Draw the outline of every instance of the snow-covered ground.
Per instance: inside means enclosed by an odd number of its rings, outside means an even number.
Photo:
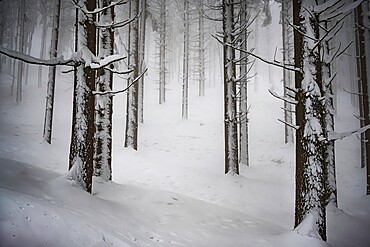
[[[52,146],[42,141],[42,132],[45,102],[45,84],[42,89],[37,88],[37,68],[31,65],[28,84],[24,86],[24,100],[18,105],[10,94],[11,77],[5,64],[0,72],[0,246],[98,246],[177,246],[206,247],[253,246],[301,247],[308,246],[363,247],[370,246],[370,197],[365,196],[365,170],[360,168],[360,151],[358,138],[354,136],[336,143],[336,151],[339,209],[328,208],[328,243],[318,240],[310,227],[310,218],[297,230],[293,230],[294,220],[294,145],[283,143],[283,125],[276,120],[283,117],[280,101],[274,98],[267,92],[268,87],[280,91],[281,71],[258,64],[258,91],[254,91],[256,85],[250,84],[249,101],[251,105],[250,117],[250,166],[241,166],[241,174],[237,176],[224,176],[223,117],[223,88],[219,80],[213,88],[206,88],[206,97],[197,97],[197,84],[190,84],[189,120],[181,120],[181,83],[180,74],[168,83],[166,104],[158,105],[158,87],[154,70],[150,70],[145,83],[145,123],[140,127],[138,152],[123,148],[125,120],[125,95],[114,96],[113,182],[105,183],[95,179],[93,186],[93,194],[86,193],[67,177],[71,118],[72,82],[70,75],[58,74]],[[358,112],[351,105],[350,96],[342,92],[338,97],[338,114],[336,118],[336,132],[358,128],[358,122],[352,115]],[[261,31],[259,49],[264,57],[267,50],[274,50],[276,43],[266,46],[268,42],[280,39],[279,25],[274,14],[273,26]],[[126,80],[116,79],[115,89],[123,89],[126,84]],[[274,4],[272,13],[278,13],[278,5]]]
[[[190,120],[182,120],[180,111],[181,97],[181,85],[173,81],[168,85],[167,104],[157,105],[157,85],[147,76],[145,110],[145,124],[140,126],[139,152],[122,148],[124,132],[125,95],[115,96],[114,123],[113,182],[107,184],[95,179],[92,196],[85,192],[72,181],[67,179],[68,155],[70,132],[72,86],[69,75],[60,75],[57,87],[54,131],[52,147],[42,141],[42,130],[45,88],[38,89],[33,78],[37,78],[35,68],[31,67],[30,79],[24,90],[24,101],[20,104],[15,103],[14,96],[10,96],[10,76],[4,67],[1,74],[0,101],[0,246],[349,246],[370,246],[370,198],[365,196],[365,175],[359,164],[359,143],[355,136],[337,143],[339,205],[342,210],[328,208],[328,245],[310,236],[309,222],[299,230],[292,231],[294,219],[294,146],[283,144],[283,126],[276,119],[282,117],[281,103],[268,94],[266,86],[259,86],[259,92],[250,92],[251,111],[250,116],[250,167],[241,166],[241,176],[228,176],[223,174],[223,114],[222,85],[207,89],[207,97],[196,97],[196,84],[191,90],[190,107]],[[336,124],[338,131],[358,126],[352,115],[354,110],[346,100],[349,96],[342,95]],[[124,81],[117,80],[116,88],[124,87]]]

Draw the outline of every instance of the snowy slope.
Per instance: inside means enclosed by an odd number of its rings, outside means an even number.
[[[336,153],[339,205],[340,209],[328,208],[328,244],[308,235],[313,235],[309,218],[298,230],[293,231],[294,215],[294,145],[283,145],[283,125],[276,120],[282,117],[281,102],[269,95],[267,89],[282,90],[279,86],[282,71],[259,64],[258,91],[254,91],[253,80],[250,86],[250,151],[251,167],[242,166],[240,176],[224,176],[223,135],[223,104],[222,85],[217,82],[215,87],[206,88],[206,97],[197,97],[197,84],[190,82],[189,120],[181,120],[181,79],[168,82],[167,104],[158,105],[158,86],[155,81],[157,76],[153,70],[149,70],[145,86],[145,123],[140,127],[138,152],[123,148],[126,95],[114,96],[113,159],[113,182],[105,183],[95,179],[92,195],[86,193],[67,177],[70,131],[72,92],[72,81],[70,75],[59,73],[56,94],[55,124],[53,132],[52,147],[42,141],[42,129],[45,99],[45,88],[37,89],[37,68],[31,65],[28,84],[24,86],[24,101],[20,104],[15,104],[15,97],[10,95],[11,77],[5,64],[0,72],[0,246],[221,246],[281,246],[288,247],[307,246],[370,247],[370,198],[365,196],[365,171],[360,168],[359,140],[354,136],[336,143]],[[338,112],[335,129],[339,132],[358,127],[358,121],[352,116],[357,112],[351,105],[349,94],[339,94]],[[279,39],[278,24],[274,24],[267,30],[261,30],[259,50],[268,50],[265,46],[267,41]],[[126,80],[116,78],[115,89],[125,88]],[[276,44],[269,44],[272,52]]]

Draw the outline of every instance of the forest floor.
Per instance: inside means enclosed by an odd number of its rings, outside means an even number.
[[[95,178],[91,195],[85,192],[67,177],[71,117],[72,85],[70,77],[66,75],[60,76],[56,89],[55,121],[51,146],[42,141],[42,134],[45,94],[45,87],[38,89],[36,80],[29,80],[25,86],[23,102],[18,105],[10,94],[11,77],[4,69],[0,75],[0,246],[221,246],[334,246],[339,247],[370,246],[370,198],[365,196],[365,170],[360,168],[359,142],[356,136],[337,142],[336,150],[339,209],[328,208],[328,243],[323,242],[317,239],[308,222],[298,230],[293,230],[294,218],[294,145],[283,143],[283,125],[276,120],[283,117],[281,103],[267,92],[267,86],[260,86],[258,92],[250,92],[251,109],[249,114],[250,166],[241,165],[239,176],[224,175],[223,132],[223,106],[222,85],[207,88],[206,97],[197,97],[196,84],[191,84],[189,114],[189,120],[181,120],[181,85],[175,81],[168,84],[166,104],[157,104],[157,84],[148,80],[145,91],[145,123],[140,126],[138,151],[123,148],[126,95],[119,95],[114,97],[113,182],[105,183]],[[336,118],[337,132],[358,127],[353,115],[355,111],[350,104],[349,96],[343,94],[338,104],[338,114]],[[36,68],[30,67],[30,78],[36,78]],[[118,80],[115,88],[123,88],[126,82]]]

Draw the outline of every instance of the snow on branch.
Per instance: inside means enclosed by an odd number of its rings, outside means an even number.
[[[87,10],[85,6],[80,6],[76,0],[72,0],[72,1],[77,7],[78,8],[85,14],[97,14],[105,10],[115,6],[117,5],[121,5],[125,4],[129,2],[129,0],[121,0],[114,2],[113,1],[110,5],[100,8],[96,8],[95,10],[91,11]]]
[[[68,65],[73,66],[77,60],[73,55],[70,59],[66,59],[62,56],[50,59],[42,59],[27,55],[17,51],[11,50],[8,49],[2,46],[0,46],[0,54],[2,54],[11,58],[16,59],[22,61],[26,63],[37,65],[51,66],[60,65]]]
[[[104,95],[113,96],[120,93],[123,93],[129,90],[134,84],[138,82],[141,77],[146,73],[148,69],[145,69],[139,76],[132,81],[130,85],[129,85],[124,89],[116,91],[107,91],[101,92],[97,91],[93,91],[93,95]]]
[[[257,55],[252,52],[239,48],[231,44],[222,42],[216,37],[212,35],[212,36],[222,44],[230,47],[241,52],[243,52],[267,64],[273,65],[287,70],[297,72],[301,72],[301,69],[289,64],[285,64],[277,62],[273,62],[267,59],[261,57]]]
[[[342,140],[342,139],[350,136],[354,134],[360,134],[370,129],[370,124],[365,126],[361,128],[360,128],[350,131],[338,133],[334,131],[330,131],[327,138],[329,141]]]
[[[279,99],[291,104],[296,104],[294,105],[298,104],[298,101],[295,100],[281,95],[279,95],[275,92],[274,92],[269,89],[268,91],[269,91],[271,95]]]
[[[86,64],[87,68],[89,66],[93,69],[97,69],[105,67],[115,62],[117,62],[125,59],[128,57],[124,57],[118,54],[113,54],[115,55],[111,55],[97,62],[94,61],[89,64]]]
[[[320,17],[321,20],[328,20],[333,19],[333,18],[345,13],[349,12],[358,7],[364,0],[358,0],[354,2],[346,5],[344,7],[343,5],[334,11],[328,14],[324,14],[321,16]]]

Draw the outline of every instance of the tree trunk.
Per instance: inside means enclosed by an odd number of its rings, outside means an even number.
[[[293,56],[292,51],[293,49],[292,44],[293,32],[292,27],[288,24],[291,22],[292,12],[292,5],[291,1],[287,0],[282,0],[282,22],[283,54],[283,62],[289,64],[293,64]],[[292,77],[292,72],[288,70],[283,70],[283,76],[284,96],[288,97],[289,88],[293,88]],[[292,105],[284,101],[284,119],[286,123],[292,124]],[[285,143],[294,143],[294,137],[292,128],[285,123],[285,132],[284,139]]]
[[[47,18],[46,16],[42,16],[41,22],[42,28],[41,42],[40,53],[40,58],[43,59],[45,58],[46,40],[47,29]],[[41,88],[42,86],[43,67],[44,66],[39,66],[38,71],[38,87]]]
[[[358,58],[358,72],[360,83],[361,93],[362,99],[360,103],[362,103],[363,122],[363,126],[370,124],[369,107],[369,103],[368,82],[366,62],[365,34],[364,21],[363,8],[363,4],[361,4],[355,9],[356,14],[357,34],[357,38]],[[363,159],[366,161],[366,173],[367,185],[366,194],[370,196],[370,143],[366,140],[370,140],[370,132],[368,129],[363,136],[365,138],[362,142],[364,146],[363,145],[363,150],[362,156],[366,158]]]
[[[111,95],[96,95],[96,141],[95,152],[94,175],[101,177],[106,181],[112,180],[112,170],[111,166],[112,154],[112,122],[113,104]],[[113,54],[114,34],[112,29],[106,28],[101,28],[99,38],[99,59],[103,59]],[[102,68],[97,71],[97,91],[101,92],[110,91],[112,90],[113,82],[113,73]],[[113,23],[114,17],[114,10],[112,6],[102,12],[100,18],[100,23],[105,24]],[[111,0],[100,0],[100,7],[103,8],[111,4]]]
[[[126,130],[125,141],[124,146],[133,148],[134,150],[138,150],[138,83],[134,83],[134,85],[129,88],[127,96],[126,126]],[[139,54],[138,43],[139,37],[138,20],[134,20],[130,25],[130,29],[129,44],[130,48],[129,59],[129,69],[133,69],[133,73],[131,73],[128,83],[131,84],[139,75]],[[136,16],[139,12],[139,0],[135,0],[130,2],[130,11],[132,16]]]
[[[159,45],[159,104],[161,104],[165,103],[166,99],[165,100],[166,86],[166,67],[165,63],[166,55],[166,6],[166,0],[161,0],[160,3],[160,25],[159,32],[160,36]]]
[[[19,52],[24,53],[24,45],[25,25],[25,0],[21,0],[20,8],[19,21],[18,19],[19,31],[19,46],[18,48]],[[19,103],[21,102],[23,97],[22,94],[22,84],[24,67],[24,63],[20,61],[18,63],[18,70],[17,83],[16,98],[16,102]]]
[[[199,96],[205,96],[205,47],[204,49],[205,41],[205,37],[204,39],[205,34],[204,27],[203,5],[202,1],[199,5],[199,41],[198,45],[199,59],[199,86]]]
[[[326,176],[325,145],[322,139],[325,138],[325,110],[324,106],[321,102],[322,92],[322,79],[321,56],[319,46],[314,47],[319,38],[318,16],[312,16],[304,9],[309,9],[314,3],[311,1],[295,0],[293,3],[293,23],[300,31],[294,30],[295,56],[295,63],[296,67],[301,68],[303,72],[296,72],[295,77],[296,88],[298,91],[296,95],[296,99],[298,103],[296,107],[296,125],[300,126],[296,134],[296,192],[295,215],[295,228],[307,217],[313,217],[315,228],[319,234],[322,240],[326,241],[326,213],[325,209],[326,205]],[[313,36],[315,40],[312,40],[300,34],[300,32]]]
[[[52,131],[53,123],[54,99],[55,89],[56,66],[51,66],[49,69],[49,74],[48,78],[47,91],[45,111],[44,127],[43,136],[44,140],[50,144],[51,144]],[[55,0],[54,13],[53,27],[52,32],[52,40],[50,50],[50,58],[54,58],[58,56],[58,40],[59,32],[60,16],[61,0]]]
[[[224,62],[223,60],[224,68],[224,112],[225,146],[225,174],[239,174],[238,151],[238,140],[237,117],[236,88],[235,49],[225,44],[232,44],[234,37],[233,33],[234,29],[234,0],[223,0],[223,40],[224,44],[223,48],[224,52]]]
[[[241,60],[240,71],[240,77],[243,78],[240,83],[240,107],[239,105],[240,113],[239,121],[240,123],[240,129],[239,133],[240,135],[239,139],[240,149],[240,163],[244,164],[249,166],[249,160],[248,129],[248,79],[247,75],[248,71],[248,63],[247,54],[243,52],[240,52],[240,57],[245,59]],[[243,30],[241,34],[241,50],[248,50],[247,43],[247,32],[246,28],[248,19],[247,6],[247,1],[243,1],[241,4],[241,22],[242,26],[244,26]]]
[[[146,29],[146,19],[147,15],[146,12],[147,4],[147,0],[141,0],[140,3],[140,8],[142,13],[140,17],[139,28],[140,32],[139,39],[139,55],[140,55],[139,59],[140,59],[139,63],[140,69],[139,67],[140,75],[146,69],[145,58],[145,45],[146,39],[145,41]],[[144,116],[143,112],[144,106],[144,80],[145,76],[143,74],[143,76],[139,81],[139,112],[139,122],[142,123],[144,122]]]
[[[85,190],[90,193],[92,192],[93,159],[94,155],[94,135],[95,131],[94,118],[94,110],[95,108],[94,97],[92,93],[95,89],[95,71],[82,62],[77,68],[76,87],[74,105],[76,117],[74,125],[72,128],[73,134],[71,143],[70,164],[72,164],[71,174],[73,179]],[[87,17],[82,11],[79,11],[79,19],[78,46],[81,50],[88,49],[94,56],[96,53],[96,28],[94,22],[96,18],[92,16]],[[88,11],[93,11],[96,7],[96,0],[80,0],[78,5],[85,6]],[[72,143],[74,139],[76,143]]]
[[[189,87],[189,0],[184,0],[184,43],[183,64],[183,75],[182,96],[182,118],[184,119],[188,119],[188,109]]]

